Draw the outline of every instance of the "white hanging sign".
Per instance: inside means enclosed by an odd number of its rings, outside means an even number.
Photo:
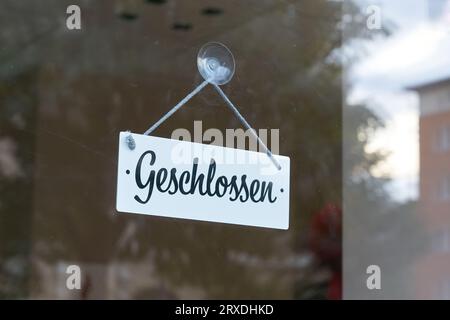
[[[280,171],[276,168],[265,153],[242,150],[169,139],[126,132],[120,132],[119,143],[117,197],[116,207],[119,212],[134,213],[177,218],[281,229],[289,229],[289,209],[290,157],[273,155],[281,166]],[[134,141],[131,149],[128,140],[131,134]]]

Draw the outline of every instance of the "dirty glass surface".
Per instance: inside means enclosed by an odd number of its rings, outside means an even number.
[[[53,0],[31,1],[2,0],[0,8],[0,298],[110,299],[217,298],[337,298],[341,297],[342,83],[342,65],[339,58],[341,46],[341,3],[337,1],[260,0],[215,2],[162,0],[68,1]],[[229,47],[237,61],[234,79],[222,88],[255,128],[280,129],[280,154],[291,157],[290,229],[284,231],[117,213],[115,207],[118,137],[119,131],[143,132],[203,80],[196,69],[196,56],[200,47],[208,41],[220,41]],[[202,120],[203,128],[241,128],[240,124],[209,85],[153,134],[168,138],[177,127],[192,131],[194,120]],[[66,286],[68,265],[79,265],[82,272],[82,290],[68,290]],[[68,30],[66,9],[72,3],[81,7],[81,30]]]

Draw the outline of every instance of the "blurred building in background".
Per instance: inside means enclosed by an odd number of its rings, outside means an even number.
[[[426,254],[420,260],[416,268],[418,283],[417,293],[419,298],[450,299],[450,184],[450,78],[421,84],[412,88],[418,92],[420,97],[420,206],[429,240],[430,247]]]

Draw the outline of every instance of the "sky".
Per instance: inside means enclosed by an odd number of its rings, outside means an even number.
[[[380,0],[376,1],[359,1],[360,5],[376,4],[380,6],[382,19],[389,19],[398,27],[390,37],[373,40],[367,43],[367,56],[351,68],[350,76],[354,85],[348,96],[349,103],[356,103],[362,101],[370,101],[369,106],[386,122],[386,127],[378,133],[368,147],[368,151],[382,149],[390,152],[390,156],[373,171],[374,175],[388,175],[394,179],[388,187],[390,194],[395,200],[402,201],[418,198],[419,150],[419,100],[416,92],[405,89],[410,86],[450,77],[450,1],[442,0]]]

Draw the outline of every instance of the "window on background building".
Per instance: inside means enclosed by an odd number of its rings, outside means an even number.
[[[443,109],[447,109],[450,102],[449,101],[449,96],[450,94],[448,89],[444,89],[439,96],[440,100],[439,103],[441,108]]]
[[[450,252],[450,230],[446,229],[442,230],[442,229],[432,235],[431,243],[432,251],[435,252]]]
[[[445,152],[450,150],[450,125],[446,125],[446,126],[439,127],[437,133],[437,150],[440,152]]]
[[[440,201],[450,201],[450,176],[443,176],[445,177],[441,177],[441,178],[438,183],[439,183],[437,193],[437,199]]]
[[[441,279],[443,280],[439,282],[438,287],[438,299],[446,300],[450,300],[450,276],[447,276],[447,278]]]

